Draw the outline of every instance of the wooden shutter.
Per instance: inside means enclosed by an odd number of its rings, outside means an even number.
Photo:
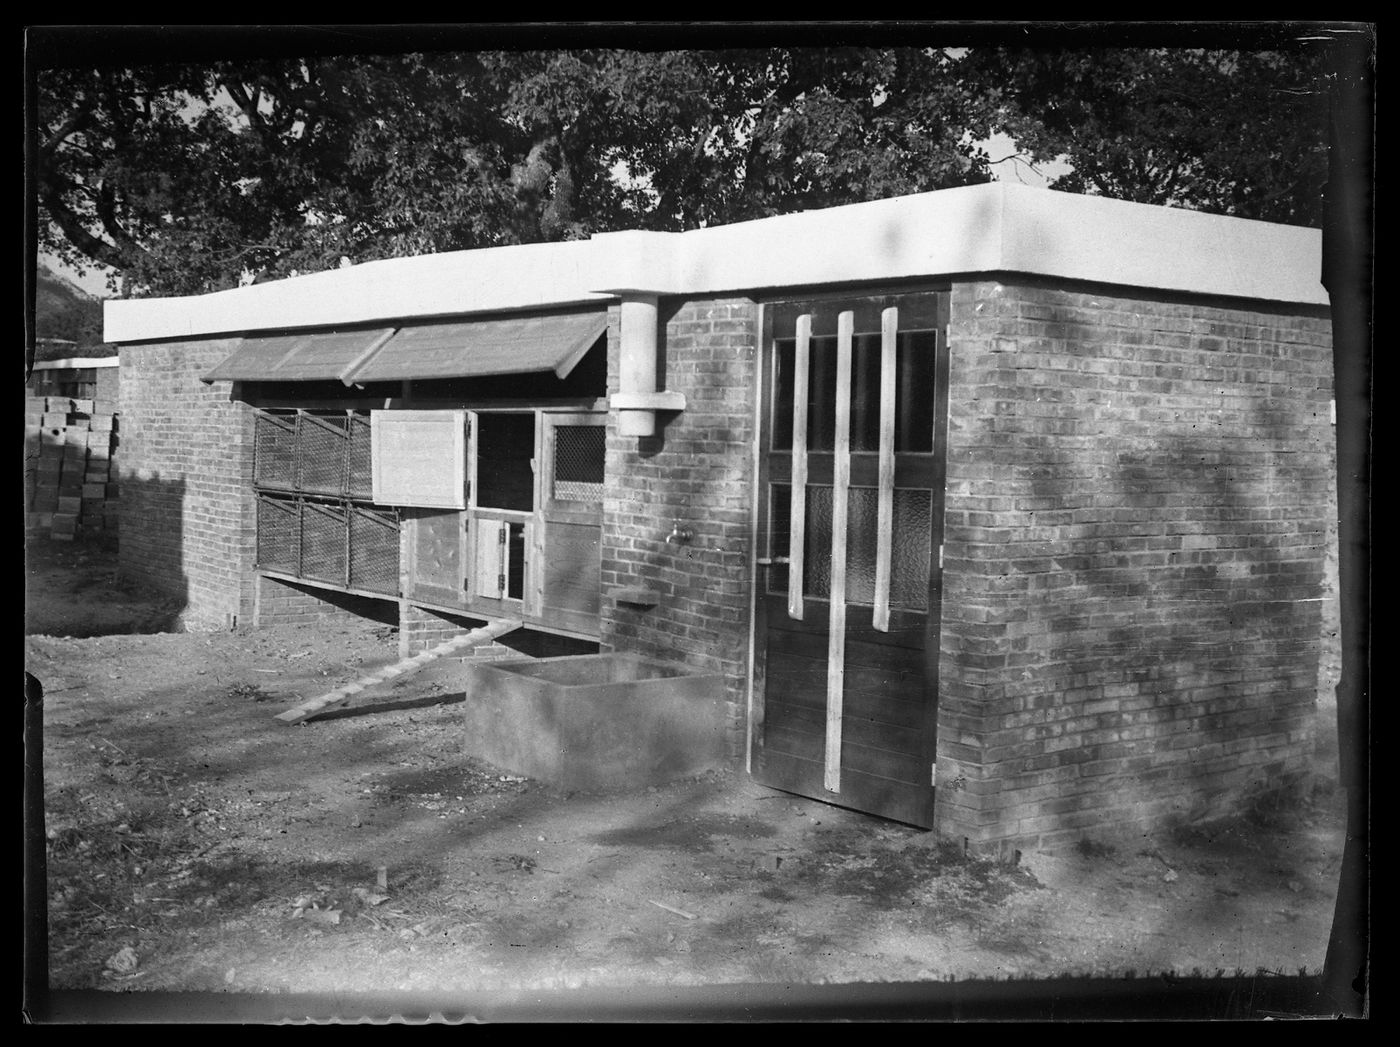
[[[466,412],[461,410],[418,411],[395,410],[371,412],[371,459],[373,499],[376,504],[436,508],[466,508]]]

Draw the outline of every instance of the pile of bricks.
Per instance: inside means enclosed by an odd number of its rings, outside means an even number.
[[[118,482],[111,463],[120,439],[115,401],[56,396],[26,398],[26,532],[47,533],[57,540],[70,541],[79,536],[114,535],[118,526],[116,506],[112,504],[118,497]]]

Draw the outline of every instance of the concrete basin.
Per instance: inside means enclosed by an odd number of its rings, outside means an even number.
[[[657,783],[720,766],[724,758],[723,677],[622,653],[485,663],[469,667],[465,701],[466,753],[507,770],[565,788],[593,791]]]

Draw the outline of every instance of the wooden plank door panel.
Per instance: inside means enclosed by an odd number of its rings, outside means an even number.
[[[475,569],[473,573],[472,590],[476,597],[498,600],[504,596],[509,552],[507,523],[501,520],[478,518],[475,522]]]
[[[464,607],[466,603],[466,567],[465,544],[466,513],[462,511],[409,508],[403,510],[404,524],[409,536],[408,542],[410,566],[408,583],[410,599],[452,607]]]

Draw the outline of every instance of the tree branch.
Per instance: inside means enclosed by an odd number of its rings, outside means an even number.
[[[70,115],[58,129],[52,132],[47,140],[40,147],[41,156],[49,157],[72,135],[89,127],[93,113],[90,104],[84,104],[82,108]]]
[[[217,257],[229,261],[237,261],[257,251],[264,250],[269,250],[274,252],[278,255],[285,253],[286,245],[273,242],[261,243],[247,244],[240,250],[231,250],[227,252],[214,252]]]
[[[58,190],[51,185],[45,187],[40,193],[40,205],[71,245],[93,260],[105,266],[120,270],[129,269],[133,258],[119,247],[105,241],[89,232],[77,215],[64,204]],[[141,250],[134,243],[133,250]]]
[[[125,230],[116,214],[116,194],[109,184],[103,183],[97,187],[95,198],[95,207],[99,218],[104,228],[122,251],[139,250],[139,246],[132,236]]]
[[[275,136],[266,124],[259,110],[262,88],[255,86],[251,97],[243,84],[237,78],[219,78],[219,83],[236,103],[247,119],[253,131],[266,146],[272,146]]]

